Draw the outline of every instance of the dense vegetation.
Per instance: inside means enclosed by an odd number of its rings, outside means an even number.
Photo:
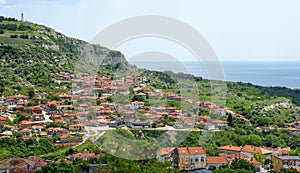
[[[20,138],[14,139],[16,138],[11,138],[7,139],[0,139],[0,160],[2,160],[9,157],[25,157],[35,155],[40,155],[55,151],[57,149],[56,148],[48,139],[44,138],[39,138],[38,140],[34,138],[32,138],[28,140],[24,140]]]

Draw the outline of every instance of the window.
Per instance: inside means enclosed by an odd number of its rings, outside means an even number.
[[[198,155],[195,159],[195,162],[198,162],[199,160]]]
[[[204,157],[202,155],[201,160],[201,162],[204,162]]]
[[[288,165],[288,162],[284,162],[283,165]]]
[[[188,162],[189,158],[187,156],[186,158],[186,164],[188,164]]]
[[[191,163],[193,163],[193,158],[191,158]]]
[[[182,164],[184,161],[184,157],[182,157],[181,160]]]

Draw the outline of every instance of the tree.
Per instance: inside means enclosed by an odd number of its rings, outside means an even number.
[[[75,167],[70,164],[68,164],[64,161],[59,163],[53,163],[45,165],[47,166],[42,167],[42,170],[37,171],[37,173],[76,173]]]
[[[258,154],[254,153],[254,157],[255,159],[263,164],[265,164],[265,162],[266,158],[264,154]]]
[[[243,169],[248,170],[254,172],[256,172],[255,167],[254,165],[250,163],[243,159],[241,159],[235,158],[232,163],[230,167],[232,169],[238,170],[239,169]]]
[[[29,100],[30,99],[32,99],[35,95],[34,89],[32,88],[31,87],[28,91]]]
[[[229,113],[227,120],[229,126],[232,126],[233,124],[233,117],[231,113]]]

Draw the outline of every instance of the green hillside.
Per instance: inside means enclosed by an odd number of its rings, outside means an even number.
[[[93,45],[77,39],[67,37],[62,34],[57,32],[50,28],[37,24],[26,22],[21,22],[11,18],[0,17],[0,61],[1,65],[0,78],[2,89],[8,94],[13,93],[18,86],[18,82],[24,82],[30,86],[45,87],[49,87],[49,82],[52,78],[57,77],[58,72],[73,72],[75,64],[80,57],[84,57],[88,53],[90,58],[91,57],[95,58],[106,63],[119,62],[123,62],[127,65],[123,55],[119,52],[107,49],[98,45]]]

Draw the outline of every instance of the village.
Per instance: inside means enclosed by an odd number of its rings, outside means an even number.
[[[36,90],[28,96],[18,93],[0,98],[0,140],[15,138],[18,133],[24,141],[33,138],[48,138],[55,145],[78,145],[88,140],[94,141],[106,130],[113,130],[117,128],[152,130],[164,130],[219,131],[228,127],[227,115],[231,114],[233,118],[239,118],[249,122],[247,118],[230,110],[205,100],[201,101],[187,98],[176,92],[159,90],[150,86],[147,78],[143,76],[118,76],[110,77],[98,74],[94,76],[87,74],[73,74],[66,72],[60,72],[59,77],[52,79],[53,83],[59,84],[59,88],[70,90],[66,92],[48,93]],[[289,148],[280,148],[257,147],[249,145],[239,146],[228,145],[218,147],[219,156],[208,156],[204,147],[185,147],[163,148],[156,152],[156,157],[159,162],[170,162],[174,168],[181,170],[196,170],[200,169],[215,170],[221,169],[225,165],[229,165],[236,159],[243,159],[256,166],[257,172],[266,172],[271,169],[278,171],[282,168],[292,167],[300,171],[300,156],[289,156]],[[0,161],[0,172],[33,172],[52,162],[33,156],[26,158],[10,158]],[[206,115],[188,113],[173,105],[166,104],[154,106],[149,103],[150,99],[173,103],[180,102],[185,102],[218,115],[221,118],[212,118]],[[70,165],[75,158],[85,160],[101,157],[94,153],[78,153],[65,159]],[[300,134],[300,122],[295,122],[284,128],[296,134]],[[265,157],[263,163],[255,159],[256,153]],[[279,127],[271,126],[259,128],[263,131]],[[25,82],[19,85],[27,85]]]

